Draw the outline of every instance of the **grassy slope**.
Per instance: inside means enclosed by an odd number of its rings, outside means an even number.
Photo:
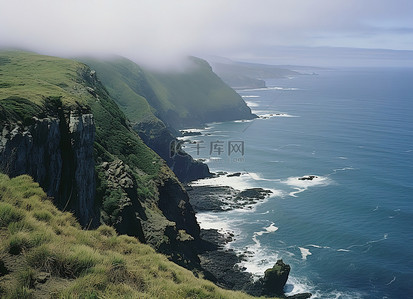
[[[145,70],[141,68],[133,62],[124,58],[116,58],[103,61],[89,58],[81,60],[96,70],[98,75],[122,110],[133,123],[145,121],[154,121],[156,118],[154,114],[165,122],[169,123],[173,128],[216,120],[216,112],[228,111],[228,116],[233,113],[235,118],[249,117],[249,111],[241,97],[224,83],[212,70],[206,61],[196,58],[191,58],[191,66],[184,71],[156,72]]]
[[[2,84],[0,88],[0,111],[16,111],[16,107],[20,107],[26,113],[25,117],[37,116],[40,112],[44,111],[44,100],[49,97],[61,97],[62,105],[68,109],[80,106],[89,107],[94,115],[96,124],[96,148],[100,150],[104,148],[108,155],[116,156],[132,166],[137,167],[150,175],[157,175],[162,164],[158,156],[146,147],[137,135],[128,128],[126,118],[109,96],[103,86],[99,85],[93,86],[81,76],[90,71],[89,67],[82,63],[71,60],[55,57],[39,55],[34,53],[19,51],[0,51],[0,76]],[[88,86],[93,87],[99,96],[98,100],[85,88]]]
[[[196,114],[201,114],[207,111],[213,111],[242,105],[242,100],[237,93],[223,83],[221,79],[213,73],[211,68],[206,61],[197,58],[191,57],[193,64],[187,71],[173,73],[151,72],[149,76],[151,84],[156,92],[158,97],[166,99],[174,104],[176,110],[182,118],[191,113]],[[159,86],[163,86],[167,92],[158,92]]]
[[[121,204],[121,197],[113,190],[108,187],[109,183],[104,180],[102,168],[100,166],[102,162],[109,162],[119,159],[129,166],[137,182],[137,193],[148,217],[148,221],[154,229],[161,229],[169,222],[162,214],[157,206],[158,196],[157,186],[164,179],[169,178],[176,179],[173,173],[159,156],[147,147],[135,132],[130,129],[126,118],[101,84],[90,79],[90,68],[82,63],[66,59],[40,55],[34,53],[13,51],[0,51],[0,72],[1,82],[7,83],[0,90],[0,128],[2,121],[22,123],[34,116],[48,115],[43,105],[48,97],[61,97],[61,101],[66,110],[76,109],[80,106],[87,107],[94,115],[96,128],[95,147],[95,157],[97,177],[97,185],[96,204],[106,213],[113,213],[112,207]],[[89,92],[87,88],[93,88],[94,95]],[[20,109],[23,115],[15,112]]]
[[[0,264],[5,264],[9,274],[0,273],[0,294],[2,298],[36,298],[48,294],[55,298],[223,298],[252,298],[242,293],[223,290],[204,280],[195,278],[191,272],[174,264],[148,246],[140,243],[134,238],[122,235],[118,237],[113,229],[107,226],[101,226],[98,230],[88,231],[82,230],[70,213],[58,211],[37,184],[30,177],[25,175],[11,179],[0,173]],[[37,283],[40,272],[46,272],[51,275],[45,283]]]
[[[18,96],[28,99],[37,104],[42,104],[44,97],[51,96],[63,96],[64,103],[72,105],[76,102],[86,102],[90,96],[80,82],[73,79],[78,77],[78,70],[86,67],[83,64],[69,60],[48,56],[43,56],[33,53],[21,51],[0,51],[0,76],[1,80],[0,91],[0,98],[3,99],[12,96]]]
[[[146,121],[156,120],[151,108],[145,97],[145,86],[147,85],[144,78],[142,69],[139,66],[128,60],[123,58],[116,58],[106,61],[89,58],[85,58],[81,60],[89,65],[94,69],[113,98],[131,122],[134,123]]]

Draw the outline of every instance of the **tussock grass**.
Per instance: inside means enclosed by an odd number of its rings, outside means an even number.
[[[82,230],[72,215],[58,211],[37,184],[29,176],[22,176],[11,179],[0,173],[0,205],[1,209],[0,242],[0,258],[11,257],[20,264],[12,265],[11,271],[1,277],[9,277],[4,281],[0,276],[0,293],[2,298],[36,298],[36,279],[40,272],[50,273],[50,296],[54,298],[232,298],[252,298],[244,293],[224,290],[205,280],[197,278],[189,271],[167,260],[165,256],[156,253],[151,247],[139,243],[137,239],[124,235],[118,236],[113,228],[105,225],[91,231]],[[55,278],[68,282],[55,287],[52,283]]]

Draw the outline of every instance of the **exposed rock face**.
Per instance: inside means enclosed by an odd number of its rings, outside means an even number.
[[[160,122],[148,122],[137,124],[134,128],[139,134],[139,135],[146,145],[156,152],[159,156],[165,160],[167,164],[175,174],[181,182],[187,182],[212,176],[207,165],[201,162],[195,160],[188,154],[181,150],[179,152],[171,153],[171,145],[178,144],[178,142],[168,129]]]
[[[93,116],[92,114],[83,114],[79,115],[75,113],[71,112],[68,126],[73,153],[75,167],[74,176],[77,195],[77,200],[74,206],[76,214],[82,221],[84,225],[86,220],[93,221],[93,214],[94,198],[96,186],[95,184],[93,148],[95,136],[95,126]]]
[[[64,117],[47,117],[42,119],[34,118],[33,124],[26,126],[14,123],[8,123],[1,126],[0,147],[0,166],[2,171],[12,177],[27,173],[33,177],[60,208],[73,211],[82,225],[96,225],[99,220],[94,209],[94,201],[95,183],[93,149],[95,126],[92,114],[80,114],[72,112],[67,122]]]
[[[163,180],[162,185],[158,187],[159,193],[159,207],[167,219],[176,223],[177,230],[184,230],[192,236],[198,239],[200,232],[200,228],[198,224],[196,219],[194,210],[189,202],[189,198],[187,192],[183,188],[181,184],[172,178],[167,178],[169,179]]]
[[[137,183],[135,178],[128,165],[124,164],[124,162],[120,160],[116,160],[112,162],[104,162],[101,166],[104,172],[108,190],[117,190],[120,192],[118,200],[115,204],[116,212],[108,213],[111,207],[107,207],[104,203],[103,207],[102,218],[103,222],[114,227],[120,233],[121,233],[137,237],[141,242],[145,243],[145,238],[141,223],[141,219],[146,220],[146,215],[138,199],[137,188]]]
[[[267,295],[281,295],[284,293],[283,289],[288,279],[289,274],[291,269],[289,265],[284,263],[283,260],[278,260],[275,265],[271,268],[266,270],[264,276],[262,280],[263,288],[263,293]]]

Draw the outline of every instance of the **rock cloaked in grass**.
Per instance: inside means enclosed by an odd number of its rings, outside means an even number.
[[[284,293],[283,289],[288,279],[289,274],[291,269],[289,265],[284,263],[282,259],[277,261],[275,265],[271,268],[266,270],[262,281],[263,285],[263,292],[267,295],[281,295]]]

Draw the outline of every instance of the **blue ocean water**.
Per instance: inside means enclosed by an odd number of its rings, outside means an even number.
[[[315,298],[413,298],[413,69],[371,69],[339,69],[318,71],[318,75],[305,75],[292,78],[267,81],[269,88],[239,91],[255,113],[264,117],[252,121],[215,123],[202,130],[203,135],[189,138],[200,142],[201,148],[189,143],[185,149],[196,158],[206,158],[212,171],[243,172],[239,177],[222,177],[217,180],[205,180],[198,183],[231,185],[238,188],[259,187],[273,190],[273,196],[249,210],[239,210],[216,213],[202,213],[197,216],[202,226],[234,231],[237,239],[228,246],[248,257],[242,266],[259,276],[280,257],[293,267],[285,290],[291,294],[304,291],[312,292]],[[297,179],[307,175],[318,176],[313,181],[303,181]],[[229,143],[240,145],[229,154]],[[211,143],[222,145],[220,154]],[[239,152],[242,144],[244,153]]]

